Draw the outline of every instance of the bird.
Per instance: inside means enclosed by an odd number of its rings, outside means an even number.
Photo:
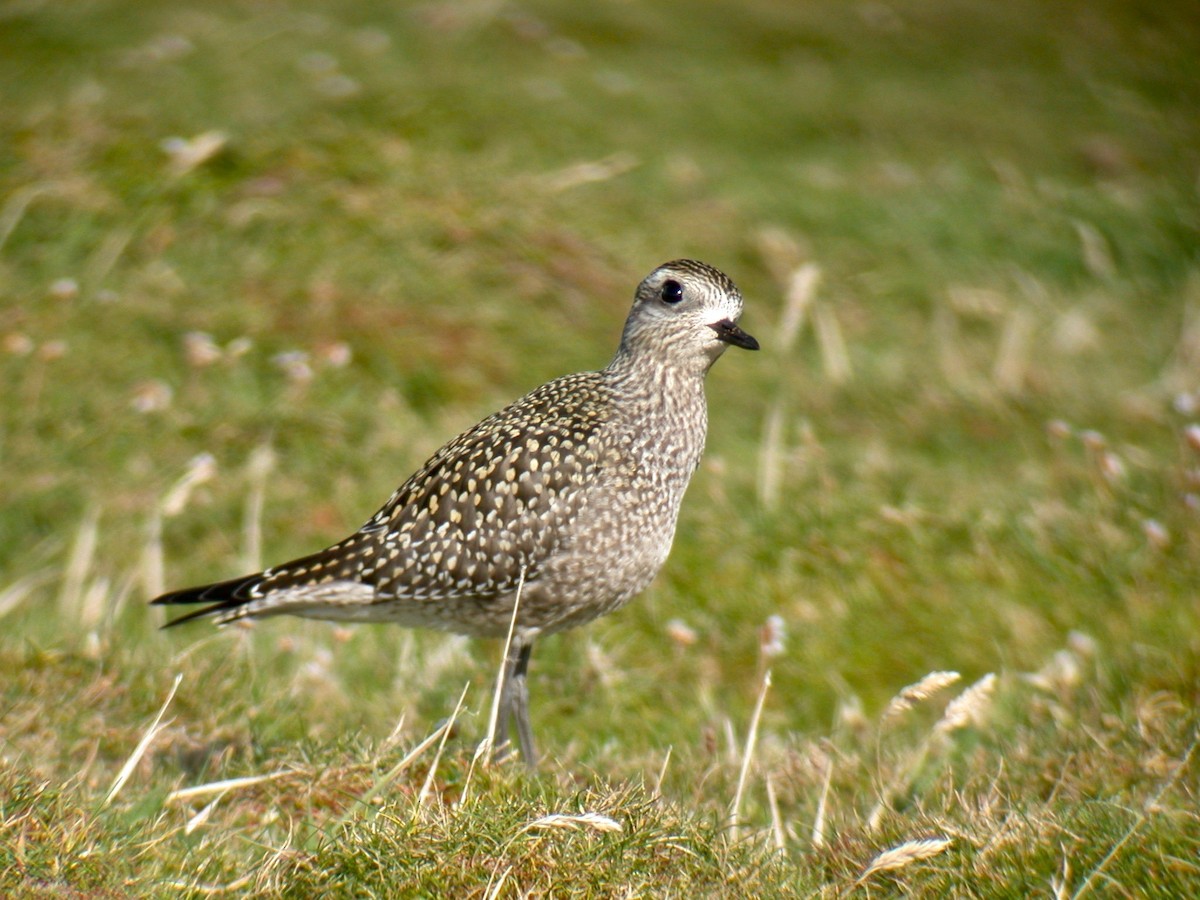
[[[729,346],[757,351],[758,341],[738,326],[744,299],[732,280],[717,268],[695,260],[679,259],[659,265],[638,286],[614,356],[605,368],[552,379],[448,442],[422,465],[357,532],[324,550],[246,576],[166,593],[150,602],[156,605],[202,604],[162,627],[211,616],[218,624],[285,614],[347,622],[381,622],[508,640],[496,692],[498,704],[490,739],[495,759],[508,754],[510,720],[515,725],[520,756],[531,769],[538,762],[530,717],[527,673],[535,639],[587,623],[617,609],[647,587],[669,557],[684,492],[701,459],[707,433],[706,373]]]

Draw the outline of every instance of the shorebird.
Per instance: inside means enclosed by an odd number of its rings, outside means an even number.
[[[740,292],[726,274],[702,262],[682,259],[660,265],[639,284],[616,354],[606,368],[551,380],[447,443],[410,477],[358,531],[325,550],[247,576],[163,594],[153,604],[208,604],[167,624],[209,616],[219,623],[284,614],[339,621],[388,622],[478,636],[511,637],[500,677],[498,714],[491,739],[498,753],[507,747],[510,719],[515,722],[520,755],[532,767],[537,759],[528,709],[527,669],[536,638],[577,626],[617,609],[648,585],[669,556],[682,497],[702,454],[707,428],[705,374],[729,345],[755,351],[759,343],[737,325],[744,305]]]

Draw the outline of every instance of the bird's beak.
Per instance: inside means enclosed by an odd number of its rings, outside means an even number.
[[[731,319],[723,319],[714,323],[709,323],[709,327],[715,331],[719,340],[732,345],[749,350],[759,350],[759,344],[757,340],[739,327]]]

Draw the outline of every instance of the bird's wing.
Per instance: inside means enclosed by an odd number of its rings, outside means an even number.
[[[359,533],[373,549],[373,561],[360,577],[373,581],[380,596],[419,599],[503,596],[514,591],[521,577],[533,581],[543,561],[561,544],[565,524],[577,513],[597,470],[611,462],[600,436],[611,402],[598,373],[585,373],[552,381],[482,422],[443,447],[397,491]]]
[[[295,596],[298,590],[311,599],[315,586],[330,585],[331,602],[437,601],[452,598],[486,599],[512,594],[522,576],[532,583],[545,559],[562,543],[565,526],[586,500],[586,487],[600,468],[614,463],[601,435],[612,400],[600,373],[581,373],[549,382],[449,442],[429,459],[358,532],[327,549],[250,576],[166,594],[154,601],[158,604],[207,603],[212,605],[169,624],[213,613],[224,619],[273,613],[272,597]],[[366,596],[347,589],[354,585],[370,586]]]

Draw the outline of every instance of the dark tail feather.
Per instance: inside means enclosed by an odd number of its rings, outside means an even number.
[[[263,581],[263,575],[258,573],[221,582],[184,589],[164,594],[151,601],[151,605],[211,604],[201,609],[196,610],[169,621],[161,627],[166,628],[174,626],[196,619],[220,614],[238,607],[253,599],[249,591]]]

